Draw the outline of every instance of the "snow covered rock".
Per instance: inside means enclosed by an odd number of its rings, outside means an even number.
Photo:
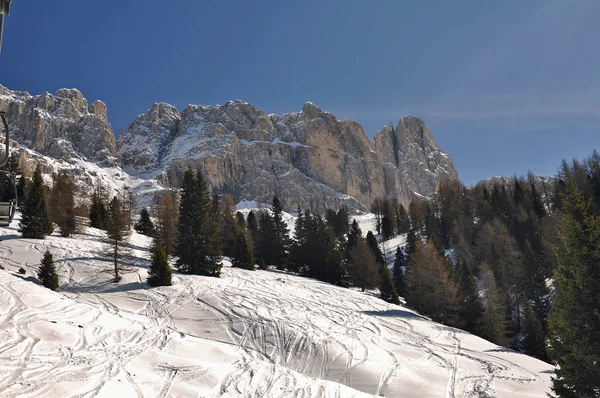
[[[290,209],[298,206],[320,212],[345,205],[352,209],[363,210],[377,197],[394,197],[407,206],[415,192],[427,196],[433,193],[439,181],[446,178],[457,179],[458,175],[450,158],[442,153],[422,121],[412,116],[400,120],[397,128],[379,132],[371,143],[359,124],[349,119],[342,120],[310,103],[306,103],[300,112],[281,115],[269,115],[244,101],[231,101],[219,106],[204,106],[190,105],[181,112],[168,104],[156,104],[147,112],[136,119],[118,138],[118,155],[120,163],[125,170],[142,178],[158,178],[166,185],[177,185],[187,167],[203,166],[212,187],[217,191],[231,193],[236,201],[246,200],[267,203],[277,193]]]
[[[103,166],[116,166],[116,143],[113,130],[106,117],[106,105],[99,101],[94,102],[88,109],[88,103],[79,90],[73,89],[60,89],[53,95],[47,92],[37,96],[33,96],[26,92],[12,91],[0,85],[0,110],[6,111],[6,115],[9,122],[13,139],[22,145],[46,155],[54,157],[60,160],[70,160],[74,158],[88,160]]]

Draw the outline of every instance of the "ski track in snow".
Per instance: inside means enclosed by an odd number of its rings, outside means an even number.
[[[175,396],[228,397],[357,397],[379,395],[389,397],[544,397],[549,389],[553,366],[500,347],[462,331],[434,323],[404,307],[387,304],[370,294],[342,288],[276,271],[248,271],[231,268],[226,260],[221,279],[173,274],[173,286],[150,289],[145,283],[149,239],[134,233],[131,238],[133,265],[126,265],[120,284],[111,283],[112,265],[101,258],[100,232],[90,228],[71,240],[52,236],[42,241],[17,238],[16,224],[0,232],[0,261],[7,269],[0,272],[0,397],[171,397]],[[54,254],[61,286],[56,293],[38,286],[33,277],[46,247]],[[26,276],[15,274],[21,265],[28,271]]]

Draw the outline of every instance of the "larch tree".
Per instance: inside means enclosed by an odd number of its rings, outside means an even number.
[[[115,282],[119,282],[120,278],[118,262],[125,250],[123,244],[126,240],[129,234],[126,215],[124,211],[122,202],[115,196],[109,204],[107,214],[106,231],[109,244],[111,258],[114,265]]]
[[[370,289],[377,287],[380,280],[379,273],[380,265],[376,260],[375,256],[372,252],[364,238],[358,237],[354,246],[350,248],[347,266],[349,277],[352,285],[361,288],[361,290]]]
[[[64,170],[53,176],[53,185],[50,196],[51,212],[52,219],[57,225],[62,237],[68,237],[75,233],[77,226],[75,214],[75,207],[74,198],[76,187],[72,180]]]
[[[41,166],[38,164],[33,175],[32,181],[30,182],[22,209],[22,216],[19,230],[25,238],[43,239],[53,232],[53,225],[47,203],[47,196],[43,181],[41,170]]]
[[[505,315],[506,301],[496,282],[496,279],[490,265],[484,262],[480,266],[480,280],[485,309],[483,314],[481,330],[483,337],[499,345],[508,345],[507,332],[507,327]]]
[[[418,243],[415,252],[411,254],[410,261],[406,276],[406,300],[408,305],[423,314],[430,317],[435,321],[451,325],[455,325],[457,321],[457,313],[460,305],[459,300],[459,290],[457,285],[450,275],[445,259],[441,257],[437,248],[430,242],[426,244]]]
[[[155,234],[158,242],[168,256],[173,254],[176,249],[178,226],[178,210],[174,192],[172,192],[159,194],[156,199],[156,217],[157,221]]]

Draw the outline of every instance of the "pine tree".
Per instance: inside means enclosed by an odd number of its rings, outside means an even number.
[[[22,212],[22,216],[19,230],[25,238],[43,239],[53,232],[53,225],[49,213],[46,193],[44,187],[41,169],[39,163],[36,168],[25,199]]]
[[[74,197],[76,187],[66,172],[62,171],[60,173],[54,176],[53,186],[50,199],[52,220],[58,225],[60,233],[62,237],[68,237],[76,231],[77,223],[76,225]]]
[[[120,280],[118,261],[123,253],[124,249],[122,246],[123,242],[129,234],[129,230],[127,227],[127,222],[122,203],[115,195],[109,204],[107,214],[106,230],[109,243],[111,258],[114,264],[115,283]]]
[[[546,350],[546,340],[544,331],[541,323],[529,303],[525,305],[524,319],[523,338],[522,343],[524,352],[528,355],[533,356],[541,360],[548,362],[549,360]]]
[[[407,261],[409,265],[410,263],[411,257],[416,251],[418,240],[417,236],[414,230],[410,229],[407,236],[406,255]]]
[[[349,233],[348,231],[347,246],[348,250],[350,250],[354,247],[356,246],[358,240],[362,238],[362,232],[356,220],[357,219],[354,219],[351,225]]]
[[[246,230],[247,228],[246,221],[243,214],[239,211],[237,211],[236,214],[236,221],[237,225],[240,230]]]
[[[324,236],[326,244],[325,262],[326,262],[327,273],[326,282],[339,286],[348,287],[350,282],[343,260],[342,250],[338,241],[332,228],[327,226],[324,230]]]
[[[219,200],[219,206],[218,221],[221,238],[221,243],[223,255],[231,257],[233,256],[234,246],[235,245],[238,232],[237,222],[234,216],[235,203],[232,197],[228,193]]]
[[[89,215],[90,222],[91,227],[101,229],[105,229],[108,217],[106,204],[101,194],[99,189],[96,189],[92,197],[92,202]]]
[[[52,254],[47,250],[45,252],[37,275],[39,280],[42,284],[45,287],[52,290],[56,290],[59,286],[59,282],[54,263]]]
[[[268,265],[275,265],[277,261],[276,254],[278,250],[274,247],[277,245],[276,238],[276,233],[273,218],[267,211],[260,211],[258,219],[258,228],[257,241],[258,239],[257,248],[257,257],[265,260]]]
[[[367,234],[366,239],[368,245],[370,249],[374,255],[378,264],[382,265],[386,264],[385,263],[382,251],[379,248],[377,240],[371,231],[370,230]]]
[[[259,253],[259,230],[258,221],[255,212],[252,210],[248,213],[246,222],[249,233],[253,243],[255,261],[260,262],[261,257]]]
[[[245,231],[239,231],[237,234],[234,247],[232,256],[233,258],[232,265],[235,267],[251,270],[255,269],[254,257],[250,246],[248,241],[250,239]]]
[[[401,296],[405,296],[405,270],[407,265],[406,258],[402,249],[399,245],[396,251],[396,256],[393,267],[392,271],[392,278],[394,286],[397,292]]]
[[[384,200],[382,205],[383,209],[381,224],[381,232],[383,236],[384,240],[388,240],[393,236],[396,229],[396,225],[395,223],[396,219],[395,214],[395,209],[390,200]]]
[[[553,360],[557,363],[556,376],[553,380],[553,390],[560,397],[598,397],[600,393],[600,232],[600,216],[595,212],[591,197],[572,181],[568,181],[566,194],[562,201],[566,214],[561,224],[560,242],[555,248],[557,259],[557,266],[554,272],[554,283],[555,291],[548,321],[550,330],[550,353]]]
[[[135,223],[134,228],[138,233],[149,236],[153,236],[155,232],[155,227],[153,222],[151,221],[149,211],[144,207],[140,212],[140,217],[137,223]]]
[[[221,261],[221,242],[217,217],[218,201],[212,200],[204,178],[199,170],[194,176],[194,172],[188,169],[184,174],[179,216],[179,238],[177,267],[184,273],[218,277],[222,266]]]
[[[381,280],[379,289],[380,289],[381,298],[386,301],[395,304],[400,304],[398,293],[395,287],[391,276],[388,268],[384,264],[380,268],[380,278]]]
[[[151,286],[155,287],[160,286],[170,286],[172,283],[172,270],[168,262],[168,256],[164,249],[155,240],[152,250],[152,256],[151,263],[148,274],[147,283]]]
[[[299,207],[297,211],[297,216],[295,221],[294,236],[290,249],[290,253],[289,270],[293,272],[299,272],[306,274],[306,269],[308,266],[306,249],[307,251],[307,246],[308,238],[306,224],[306,216]]]
[[[287,225],[283,219],[283,208],[280,200],[276,195],[272,202],[272,208],[273,216],[272,216],[274,232],[274,241],[272,242],[273,258],[273,264],[277,266],[278,269],[284,269],[287,259],[287,255],[290,243],[289,232]]]
[[[397,218],[399,219],[398,226],[398,233],[400,234],[407,233],[410,229],[410,220],[407,212],[404,206],[400,205],[398,212],[398,216]]]

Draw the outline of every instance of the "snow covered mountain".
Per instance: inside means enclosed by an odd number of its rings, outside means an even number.
[[[88,160],[103,166],[116,166],[116,144],[113,130],[107,119],[107,112],[106,105],[99,100],[89,106],[81,92],[75,89],[60,89],[53,95],[47,92],[40,95],[33,96],[26,92],[12,91],[0,85],[0,110],[6,111],[6,117],[9,123],[11,131],[11,138],[21,145],[47,156],[63,160]]]
[[[244,101],[232,101],[220,106],[189,106],[181,112],[171,105],[162,103],[154,104],[150,110],[136,119],[118,138],[118,156],[120,164],[128,172],[143,178],[158,178],[166,184],[177,184],[186,168],[202,165],[212,186],[218,191],[231,193],[236,201],[249,200],[266,203],[277,193],[289,208],[303,207],[322,213],[328,208],[339,208],[343,203],[352,209],[364,209],[377,197],[394,197],[407,206],[415,192],[427,196],[433,193],[441,179],[459,179],[452,160],[442,152],[421,120],[412,116],[400,120],[397,127],[386,127],[370,141],[359,124],[349,119],[342,120],[310,103],[305,104],[300,112],[281,115],[269,115]]]
[[[412,115],[401,119],[395,129],[392,124],[381,131],[370,141],[359,124],[351,120],[341,120],[310,103],[305,104],[300,112],[281,115],[269,115],[244,101],[234,101],[218,106],[189,106],[181,112],[171,105],[159,103],[138,118],[115,140],[113,129],[108,121],[106,105],[99,101],[90,104],[77,89],[60,89],[53,95],[47,92],[35,96],[0,86],[0,109],[6,110],[12,133],[13,147],[24,147],[20,164],[28,170],[41,160],[46,174],[65,168],[74,176],[79,185],[89,192],[98,180],[98,168],[114,169],[112,173],[138,185],[145,180],[156,186],[177,186],[185,169],[202,165],[209,183],[216,192],[231,194],[237,202],[244,201],[268,203],[276,193],[288,208],[303,207],[319,212],[345,205],[354,210],[365,210],[375,197],[392,197],[407,205],[415,194],[430,196],[441,179],[459,179],[452,161],[436,144],[423,122]]]
[[[53,235],[44,240],[20,239],[14,220],[12,228],[0,230],[0,287],[0,395],[4,397],[299,397],[517,397],[545,397],[549,389],[553,366],[495,345],[460,330],[437,324],[404,307],[389,304],[374,296],[277,271],[248,271],[224,266],[221,279],[174,274],[172,287],[150,288],[144,282],[147,275],[149,238],[134,233],[130,240],[132,255],[123,265],[122,282],[112,283],[111,264],[101,256],[103,232],[89,227],[71,239]],[[54,256],[61,285],[56,293],[39,286],[34,278],[41,256],[47,248]],[[23,266],[26,276],[15,272]]]

